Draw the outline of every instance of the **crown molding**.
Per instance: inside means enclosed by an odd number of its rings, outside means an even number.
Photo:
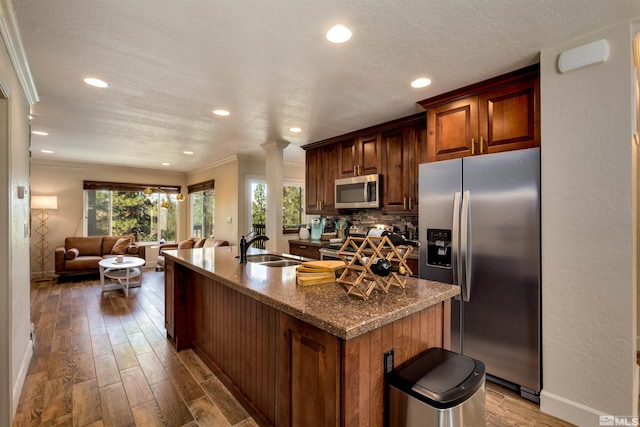
[[[39,101],[39,97],[23,46],[17,21],[10,0],[0,0],[0,35],[4,42],[12,64],[23,92],[29,104],[34,105]]]

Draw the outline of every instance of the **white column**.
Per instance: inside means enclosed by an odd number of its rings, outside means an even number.
[[[265,171],[267,191],[266,224],[266,235],[271,239],[265,243],[267,250],[277,252],[278,248],[278,242],[282,237],[282,215],[283,195],[282,191],[283,185],[283,172],[284,168],[283,151],[290,143],[286,141],[278,140],[279,141],[267,142],[260,146],[266,151]]]

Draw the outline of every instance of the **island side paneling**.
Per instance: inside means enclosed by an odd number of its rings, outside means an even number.
[[[384,352],[394,349],[394,368],[429,348],[448,346],[448,334],[443,333],[447,318],[450,314],[450,301],[445,301],[365,334],[343,342],[342,351],[342,388],[341,392],[342,418],[342,426],[384,426],[385,392],[384,365]]]
[[[176,343],[182,343],[181,349],[191,347],[222,381],[260,424],[273,425],[275,421],[276,359],[276,343],[278,311],[230,288],[223,283],[190,270],[176,263],[174,269],[185,281],[175,288],[177,295],[176,300],[184,302],[187,309],[182,323],[177,320],[175,325]]]

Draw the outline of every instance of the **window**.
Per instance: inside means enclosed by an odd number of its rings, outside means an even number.
[[[283,229],[283,233],[293,232],[297,232],[303,221],[304,215],[304,187],[298,184],[286,183],[283,187],[282,219]],[[266,219],[267,192],[266,185],[263,181],[250,181],[251,203],[251,229],[257,231],[264,230],[264,226]]]
[[[304,215],[304,187],[297,185],[284,185],[283,190],[283,229],[288,230],[298,230],[303,221]]]
[[[190,196],[191,228],[191,236],[196,237],[214,237],[214,231],[215,194],[214,185],[214,180],[202,183],[188,186],[188,191]]]
[[[86,236],[117,235],[133,234],[137,242],[175,241],[177,220],[176,197],[179,188],[163,186],[157,188],[131,184],[101,183],[89,181],[85,181],[85,219],[84,228]],[[144,188],[152,188],[152,194],[145,194]],[[163,188],[173,192],[166,192]]]

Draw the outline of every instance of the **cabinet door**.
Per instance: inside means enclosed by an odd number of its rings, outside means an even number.
[[[282,313],[280,317],[280,341],[278,347],[278,365],[276,370],[278,378],[276,426],[340,426],[340,362],[339,343],[336,337]]]
[[[293,255],[319,260],[320,258],[319,246],[309,244],[305,244],[294,242],[289,241],[289,253]]]
[[[478,137],[478,96],[471,96],[432,108],[427,111],[428,155],[428,161],[436,161],[464,157],[475,154]]]
[[[482,139],[481,153],[490,153],[535,147],[540,145],[539,89],[539,77],[530,77],[480,94],[479,99],[479,117],[480,135]]]
[[[355,176],[357,164],[356,155],[356,139],[351,139],[337,143],[338,149],[338,177],[342,178]]]
[[[347,140],[337,143],[338,149],[338,177],[342,178],[363,175],[379,173],[380,167],[380,133],[360,137],[356,139]]]
[[[174,262],[169,260],[165,260],[165,270],[164,274],[165,290],[165,325],[167,336],[173,339],[174,337]]]
[[[335,206],[335,180],[337,173],[337,145],[333,144],[327,146],[310,149],[306,151],[306,214],[333,214],[337,213]]]
[[[314,214],[319,212],[320,208],[318,203],[321,197],[319,193],[321,189],[320,181],[322,180],[322,173],[319,173],[321,166],[321,148],[314,148],[306,151],[306,163],[305,194],[306,206],[305,210],[307,214]]]
[[[357,169],[358,175],[374,174],[379,173],[380,167],[380,145],[381,137],[379,133],[358,138],[356,146],[357,150],[356,149]]]
[[[338,213],[335,207],[335,180],[338,175],[337,170],[337,146],[334,144],[322,147],[322,154],[321,167],[318,171],[316,178],[321,189],[322,198],[321,199],[320,213],[329,215]]]
[[[418,141],[418,135],[422,136],[424,132],[424,126],[409,125],[382,133],[383,154],[382,159],[384,180],[382,190],[383,213],[413,213],[417,212]]]

